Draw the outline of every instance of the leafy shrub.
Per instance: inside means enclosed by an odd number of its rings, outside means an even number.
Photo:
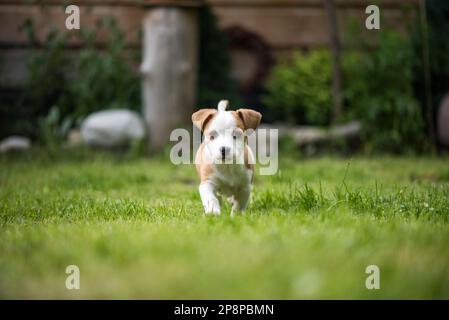
[[[106,17],[98,21],[98,29],[93,31],[82,31],[81,35],[85,46],[74,61],[74,68],[77,80],[70,82],[70,89],[73,106],[73,111],[71,115],[76,118],[83,117],[92,112],[100,109],[117,108],[123,108],[140,110],[140,78],[138,72],[132,69],[131,63],[136,64],[140,62],[140,57],[126,52],[124,35],[119,29],[115,20],[109,17]],[[107,30],[106,49],[102,52],[95,47],[96,40],[98,33],[103,28]]]
[[[132,52],[125,48],[124,36],[117,25],[116,21],[109,16],[98,21],[95,29],[91,30],[81,29],[79,33],[68,33],[52,30],[40,50],[32,50],[27,62],[28,75],[18,102],[12,109],[10,105],[1,108],[2,128],[1,135],[22,134],[38,139],[45,144],[61,140],[60,133],[67,130],[56,129],[57,126],[79,123],[85,116],[100,109],[113,108],[128,108],[140,111],[141,100],[139,73],[131,67],[140,63],[140,51]],[[197,98],[199,106],[212,106],[226,96],[234,105],[240,102],[235,82],[230,78],[230,58],[226,36],[219,30],[216,18],[207,5],[200,9],[199,20],[199,69]],[[22,30],[27,34],[31,46],[37,43],[33,19],[28,19]],[[72,55],[66,50],[70,37],[79,36],[81,49]],[[98,34],[107,28],[105,48],[100,50],[96,45]],[[51,121],[51,129],[45,130],[42,125]],[[51,132],[57,135],[50,139]],[[13,126],[8,123],[14,122]]]
[[[270,108],[277,111],[280,116],[278,120],[285,120],[299,124],[328,125],[330,121],[332,101],[331,90],[332,73],[330,52],[326,50],[313,50],[308,54],[303,54],[296,52],[291,60],[281,62],[274,68],[266,86],[269,93],[264,98],[264,103]],[[342,58],[342,65],[345,88],[343,97],[347,104],[354,100],[356,92],[360,91],[359,87],[365,86],[364,82],[352,81],[360,78],[360,71],[361,55],[354,52],[345,52]],[[344,119],[354,119],[354,110],[348,106],[345,110]]]
[[[267,107],[273,109],[277,110],[277,114],[284,115],[279,120],[284,120],[289,119],[297,123],[306,124],[326,124],[329,122],[331,99],[331,93],[330,89],[331,79],[331,61],[329,53],[324,50],[316,50],[306,55],[296,52],[291,61],[283,62],[275,66],[269,79],[266,86],[268,93],[263,100]]]
[[[407,38],[394,31],[382,30],[380,34],[379,43],[377,49],[372,51],[362,59],[357,76],[356,83],[364,83],[352,89],[353,103],[359,117],[363,123],[363,136],[367,151],[383,151],[397,153],[420,151],[427,146],[424,130],[424,123],[420,105],[414,96],[413,87],[413,67],[416,58],[413,53],[410,43]]]
[[[420,105],[415,98],[413,88],[413,67],[417,61],[408,39],[395,31],[381,30],[378,47],[374,50],[362,41],[363,54],[354,52],[345,52],[342,56],[344,112],[343,120],[360,119],[363,124],[362,136],[367,152],[377,151],[398,153],[423,150],[428,146],[424,132],[424,123]],[[267,84],[268,94],[264,101],[269,108],[276,109],[281,116],[279,120],[292,120],[296,123],[302,124],[325,125],[329,124],[332,101],[331,96],[331,57],[329,51],[315,50],[307,55],[296,53],[291,61],[281,63],[276,66]]]
[[[10,127],[11,133],[25,134],[34,138],[38,135],[39,127],[39,121],[47,116],[51,108],[67,104],[70,100],[70,96],[68,93],[69,82],[66,75],[69,71],[70,60],[65,52],[64,48],[68,39],[66,34],[62,34],[53,29],[48,34],[43,46],[40,50],[35,47],[36,40],[34,30],[34,24],[32,20],[27,20],[22,28],[27,35],[32,48],[26,61],[27,69],[27,76],[24,83],[22,91],[18,94],[18,98],[16,104],[7,106],[10,111],[5,117],[6,121],[15,123]],[[8,134],[8,132],[2,132],[2,134]]]
[[[50,134],[58,132],[67,132],[67,125],[78,123],[87,115],[100,109],[117,108],[140,109],[140,83],[139,74],[132,68],[132,64],[139,62],[139,57],[127,51],[125,47],[124,36],[118,27],[115,20],[109,17],[105,17],[97,22],[97,28],[93,30],[82,30],[80,34],[82,47],[76,54],[70,54],[66,49],[72,33],[61,33],[55,30],[50,32],[41,50],[32,50],[27,62],[27,78],[16,109],[25,112],[7,115],[9,118],[27,124],[26,130],[18,133],[36,137],[45,144],[61,140],[60,133],[51,139]],[[28,20],[24,26],[24,30],[27,34],[31,45],[36,43],[33,20]],[[98,34],[104,28],[108,30],[106,42],[104,50],[99,50],[95,44]],[[42,126],[51,121],[51,129],[45,130]],[[59,126],[64,128],[55,129]]]
[[[38,119],[38,135],[41,142],[47,147],[48,151],[54,152],[60,146],[72,125],[72,121],[70,117],[67,117],[61,121],[60,112],[57,107],[52,107],[47,115]]]

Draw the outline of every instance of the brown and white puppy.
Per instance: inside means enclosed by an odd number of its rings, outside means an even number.
[[[192,121],[203,133],[204,139],[197,152],[195,161],[198,174],[201,181],[199,190],[203,206],[206,214],[220,215],[220,207],[219,196],[226,196],[232,205],[231,215],[245,210],[249,201],[251,193],[251,187],[254,171],[254,157],[251,150],[248,146],[247,139],[248,132],[256,129],[259,125],[262,117],[260,113],[249,109],[239,109],[235,111],[225,111],[229,101],[221,100],[218,105],[218,109],[202,109],[192,114]]]

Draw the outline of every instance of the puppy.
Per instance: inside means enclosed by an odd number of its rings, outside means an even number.
[[[201,109],[192,115],[192,123],[203,132],[204,139],[197,152],[195,160],[197,171],[201,181],[199,191],[204,209],[206,214],[220,215],[220,207],[219,196],[226,196],[232,205],[231,215],[246,210],[251,194],[251,187],[254,171],[254,157],[247,143],[247,136],[259,126],[262,117],[260,113],[249,109],[239,109],[235,111],[226,111],[228,100],[221,100],[218,105],[218,109]]]

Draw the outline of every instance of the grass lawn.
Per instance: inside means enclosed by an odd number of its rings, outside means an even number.
[[[449,298],[449,158],[394,158],[388,157],[343,159],[326,157],[317,159],[282,158],[278,175],[256,177],[252,202],[246,215],[230,219],[228,206],[219,218],[204,217],[197,189],[197,180],[193,166],[173,166],[166,157],[159,156],[151,159],[119,159],[112,155],[66,153],[52,161],[40,156],[2,156],[0,160],[0,298],[215,298],[284,299],[317,298]],[[375,264],[380,268],[380,290],[365,289],[365,267]],[[67,290],[65,267],[73,264],[80,267],[81,290]]]

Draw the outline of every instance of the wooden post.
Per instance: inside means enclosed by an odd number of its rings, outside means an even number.
[[[332,124],[334,124],[341,118],[342,112],[342,77],[341,54],[341,48],[339,36],[339,32],[337,15],[337,11],[335,5],[334,0],[324,0],[324,3],[328,18],[329,38],[330,48],[331,46],[333,71],[332,76],[332,95],[333,101]]]
[[[143,22],[143,60],[141,65],[143,100],[143,113],[147,128],[149,146],[150,150],[158,150],[168,143],[170,134],[173,129],[190,124],[196,98],[197,64],[198,39],[197,32],[197,8],[202,1],[162,0],[145,0],[144,5],[147,9]]]
[[[419,6],[420,6],[421,39],[422,43],[422,55],[424,75],[425,89],[425,96],[426,118],[428,129],[428,134],[434,147],[437,141],[434,120],[433,102],[432,91],[431,67],[430,60],[429,37],[428,28],[427,11],[426,0],[420,0]]]

